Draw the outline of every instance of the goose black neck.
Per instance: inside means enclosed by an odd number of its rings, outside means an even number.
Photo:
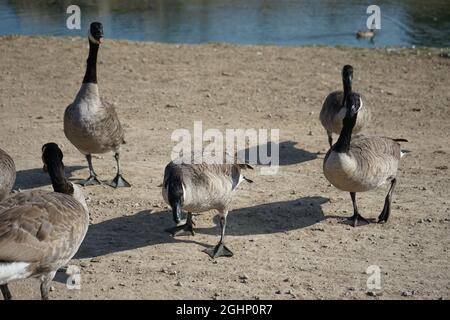
[[[63,193],[72,195],[74,190],[73,191],[73,186],[69,183],[65,177],[64,173],[64,169],[63,164],[57,161],[50,161],[47,165],[48,173],[49,173],[53,188],[55,192]]]
[[[89,55],[87,61],[86,72],[83,81],[83,83],[97,83],[97,74],[96,69],[97,61],[97,57],[99,46],[99,44],[94,43],[91,41],[89,41]]]
[[[332,149],[336,152],[341,153],[345,153],[349,151],[351,139],[352,132],[355,125],[356,124],[357,114],[351,115],[349,111],[347,111],[347,113],[343,120],[343,127],[339,136],[338,140],[335,145],[333,145]]]
[[[344,97],[344,105],[346,100],[346,99],[352,91],[352,82],[350,78],[345,78],[343,79]]]

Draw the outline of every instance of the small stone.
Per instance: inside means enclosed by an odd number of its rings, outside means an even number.
[[[274,293],[278,294],[281,294],[281,290],[278,290]]]
[[[176,286],[181,287],[183,286],[181,282],[179,280],[176,284]]]
[[[405,297],[412,296],[413,294],[413,292],[409,291],[403,291],[401,295]]]
[[[239,276],[239,279],[243,280],[247,280],[250,278],[245,274],[243,274]]]
[[[90,262],[97,263],[101,261],[101,258],[97,257],[95,257],[91,259]]]
[[[288,278],[286,278],[282,281],[285,282],[289,282],[291,280]]]
[[[49,289],[50,292],[54,292],[55,291],[55,287],[51,286]]]

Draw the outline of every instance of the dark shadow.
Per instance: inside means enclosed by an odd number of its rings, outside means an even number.
[[[18,189],[29,189],[36,188],[47,185],[51,184],[51,182],[48,173],[44,172],[42,167],[38,168],[17,171],[16,176],[16,180],[13,189],[17,190]],[[73,172],[85,168],[84,166],[65,166],[65,173],[67,178],[71,177]]]
[[[278,147],[279,153],[279,165],[291,165],[309,161],[313,160],[317,158],[317,154],[301,149],[294,147],[299,143],[292,141],[285,141],[278,144],[273,143],[274,148]],[[264,157],[266,154],[269,159],[272,154],[272,143],[268,143],[268,144],[251,147],[239,152],[238,154],[240,158],[243,158],[251,164],[255,164],[252,154],[256,155],[258,165],[265,165],[264,160],[265,159],[261,159],[259,154],[261,150],[261,152]]]
[[[317,196],[315,197],[305,197],[297,200],[277,202],[259,205],[257,206],[238,209],[229,212],[226,233],[228,235],[240,236],[246,235],[269,234],[301,229],[317,223],[325,219],[321,206],[330,200],[323,197]],[[205,234],[220,235],[219,217],[217,214],[213,220],[216,226],[208,228],[195,228],[196,232]]]
[[[182,237],[174,238],[164,231],[173,226],[172,217],[168,210],[152,213],[145,210],[134,215],[118,217],[90,226],[85,239],[75,258],[85,258],[101,256],[112,253],[144,247],[163,243],[180,242],[195,243],[205,247],[208,247],[216,243],[206,244],[195,241],[195,237]],[[268,234],[300,229],[312,225],[325,219],[321,206],[330,199],[321,197],[307,197],[295,200],[270,203],[229,211],[226,235],[243,235]],[[213,219],[216,225],[209,228],[195,228],[196,233],[210,234],[219,236],[218,217]],[[213,218],[214,212],[204,212],[208,214]]]

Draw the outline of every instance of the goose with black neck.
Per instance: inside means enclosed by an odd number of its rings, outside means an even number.
[[[63,153],[55,143],[48,143],[42,147],[42,158],[51,180],[54,192],[45,192],[40,190],[24,191],[0,202],[0,288],[5,300],[12,299],[12,295],[8,287],[8,283],[27,278],[39,278],[41,283],[40,290],[42,299],[45,300],[49,298],[50,285],[58,269],[66,265],[72,258],[78,250],[87,232],[89,223],[89,211],[84,197],[80,187],[68,181],[64,175]]]
[[[131,186],[122,176],[120,164],[120,146],[125,143],[124,133],[116,111],[113,106],[102,101],[100,97],[97,81],[97,57],[100,46],[103,42],[103,27],[101,23],[97,22],[93,22],[90,26],[88,37],[89,43],[89,55],[87,61],[86,70],[81,87],[73,103],[66,108],[64,116],[64,132],[69,141],[85,156],[88,163],[90,176],[79,183],[85,186],[98,184],[102,184],[93,168],[92,159],[92,154],[101,154],[113,151],[117,167],[117,172],[115,178],[108,184],[114,188]]]
[[[350,192],[354,211],[353,215],[350,219],[355,227],[358,225],[358,221],[362,220],[366,223],[370,222],[360,214],[356,202],[356,193],[363,192],[375,189],[387,183],[390,183],[390,188],[386,196],[384,206],[382,211],[378,218],[379,223],[387,222],[391,211],[391,204],[393,192],[397,181],[397,174],[400,158],[406,153],[400,149],[400,142],[408,140],[403,139],[393,139],[384,137],[359,135],[352,136],[352,132],[357,122],[357,118],[362,106],[362,101],[358,95],[350,92],[345,96],[346,111],[341,132],[338,141],[329,150],[324,158],[323,167],[324,174],[327,180],[334,186],[340,190]]]

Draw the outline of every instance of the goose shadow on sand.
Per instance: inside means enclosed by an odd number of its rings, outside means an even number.
[[[44,172],[42,167],[38,168],[16,171],[16,177],[15,184],[13,188],[14,190],[21,189],[29,189],[36,188],[51,184],[51,182],[48,173]],[[65,173],[67,178],[71,177],[73,172],[86,168],[83,166],[65,166]]]
[[[85,239],[75,258],[91,258],[128,250],[164,243],[174,243],[181,242],[198,244],[205,247],[209,247],[215,244],[207,244],[198,242],[192,236],[174,238],[164,231],[173,225],[171,214],[168,210],[150,213],[147,209],[133,215],[123,216],[104,221],[90,226]],[[308,227],[325,219],[321,206],[330,200],[319,196],[314,197],[306,197],[294,200],[269,203],[229,211],[226,235],[238,236],[276,233]],[[219,217],[212,212],[206,212],[202,215],[210,215],[215,225],[208,228],[195,228],[196,233],[220,236]]]
[[[303,149],[295,147],[299,143],[292,141],[284,141],[280,143],[274,143],[276,142],[256,146],[241,150],[238,154],[240,158],[243,158],[251,164],[265,165],[260,156],[260,151],[264,157],[266,155],[270,158],[272,154],[272,146],[279,149],[279,165],[283,166],[287,165],[291,165],[301,163],[313,160],[317,158],[317,153],[312,153]],[[252,155],[257,155],[256,163]]]

